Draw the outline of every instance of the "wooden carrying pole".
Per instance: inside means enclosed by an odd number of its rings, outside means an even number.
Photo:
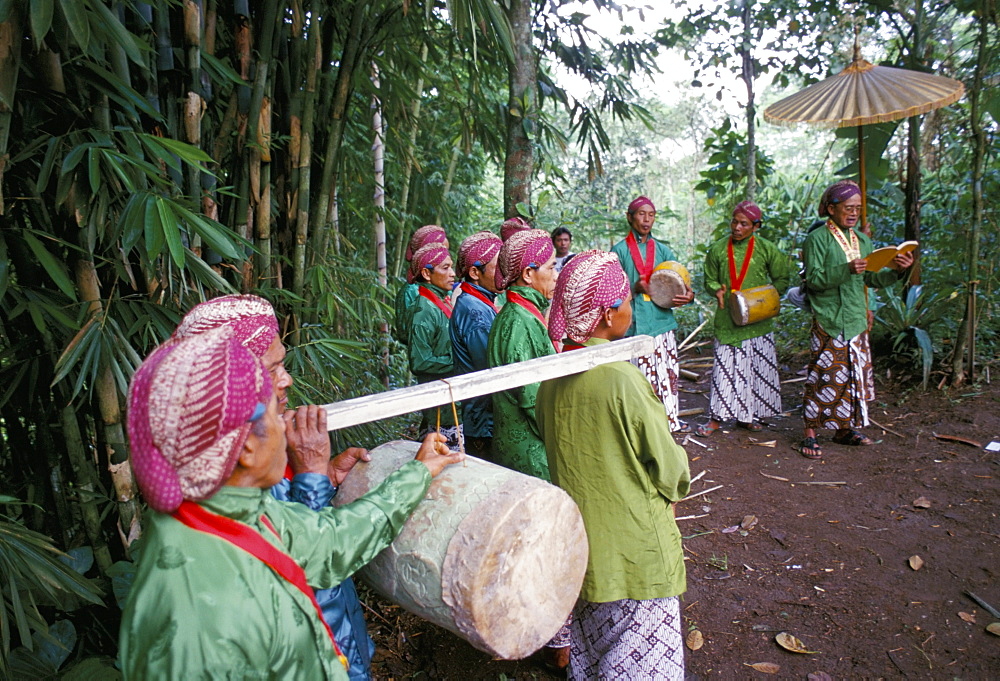
[[[583,372],[606,363],[628,360],[650,354],[655,347],[651,336],[640,335],[573,351],[544,357],[413,386],[324,405],[328,418],[328,429],[334,430],[379,420],[519,387],[530,384]]]

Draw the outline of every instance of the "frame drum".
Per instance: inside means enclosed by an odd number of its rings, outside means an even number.
[[[769,319],[778,315],[780,303],[780,298],[776,289],[772,284],[738,291],[732,291],[727,302],[727,307],[731,318],[734,324],[739,327],[745,326]]]
[[[656,267],[650,277],[649,284],[650,297],[654,303],[661,308],[668,309],[673,307],[672,299],[676,296],[685,293],[691,284],[690,275],[684,266],[675,261],[665,261]]]

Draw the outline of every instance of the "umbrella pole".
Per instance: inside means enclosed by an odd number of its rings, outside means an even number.
[[[857,128],[859,163],[859,186],[862,200],[859,226],[863,232],[866,230],[867,220],[867,190],[866,179],[865,156],[863,126],[858,124]]]

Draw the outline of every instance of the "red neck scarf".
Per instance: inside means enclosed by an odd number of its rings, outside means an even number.
[[[587,346],[576,342],[570,339],[565,339],[563,346],[563,352],[582,349]]]
[[[744,280],[748,271],[752,256],[754,251],[755,239],[754,235],[750,235],[749,242],[741,266],[739,274],[736,273],[733,239],[730,238],[728,244],[728,260],[731,289],[733,291],[740,291]]]
[[[460,288],[463,293],[471,295],[483,303],[491,308],[494,312],[498,312],[498,309],[493,301],[492,301],[474,286],[467,282],[462,282]]]
[[[543,316],[535,304],[523,296],[512,290],[507,290],[507,302],[512,303],[524,309],[537,319],[547,334],[547,325]],[[558,347],[555,341],[551,342],[558,353]]]
[[[333,646],[336,655],[346,670],[349,666],[348,661],[340,649],[316,599],[313,589],[309,587],[304,571],[293,558],[270,543],[257,531],[249,526],[227,517],[212,513],[195,503],[185,500],[171,516],[192,529],[215,536],[248,553],[270,567],[276,573],[308,597]],[[268,518],[262,515],[260,520],[280,541],[280,537]]]
[[[446,318],[450,319],[452,312],[450,301],[443,300],[436,295],[432,290],[423,285],[419,285],[419,295],[431,302],[444,314]]]
[[[640,278],[644,283],[648,283],[651,275],[654,269],[655,251],[655,242],[651,235],[648,236],[645,243],[646,250],[645,257],[645,262],[642,260],[634,230],[630,229],[629,233],[626,238],[626,242],[634,264],[639,274]]]

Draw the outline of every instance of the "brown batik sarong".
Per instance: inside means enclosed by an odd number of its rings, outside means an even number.
[[[650,382],[657,397],[664,405],[669,422],[671,431],[676,431],[680,426],[679,415],[679,398],[678,394],[679,374],[678,354],[674,332],[669,331],[654,337],[654,349],[651,354],[633,359],[632,363],[640,369]]]
[[[644,600],[621,600],[604,603],[593,603],[580,599],[574,609],[568,678],[577,680],[612,679],[655,679],[683,681],[685,677],[683,644],[678,597]]]
[[[807,376],[803,406],[803,415],[805,428],[842,430],[868,426],[868,401],[874,400],[874,384],[868,333],[864,332],[845,342],[842,337],[832,338],[813,320],[811,343],[812,359],[807,368]]]

